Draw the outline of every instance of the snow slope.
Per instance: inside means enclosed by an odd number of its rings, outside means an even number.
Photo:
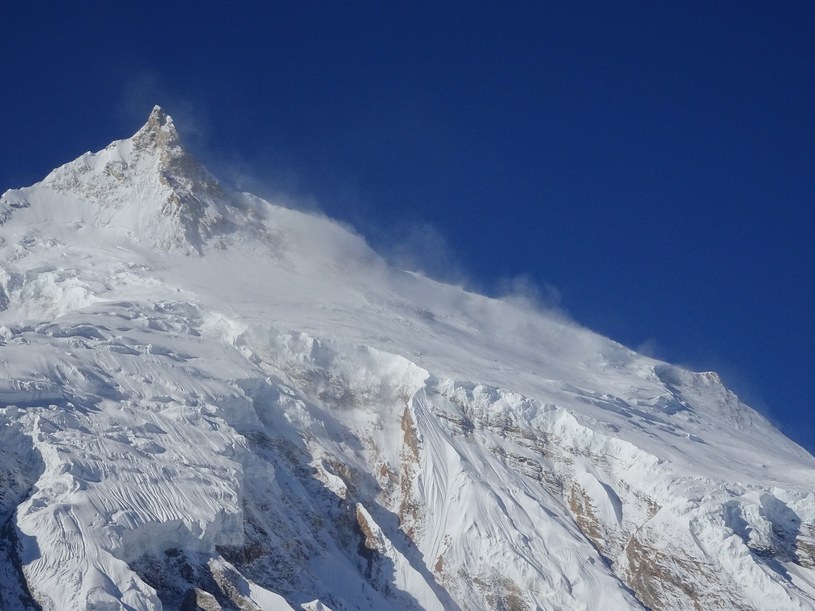
[[[724,387],[715,373],[693,373],[640,355],[556,315],[489,298],[390,267],[355,234],[334,221],[226,190],[182,147],[171,118],[157,107],[138,134],[66,164],[32,187],[6,192],[0,200],[0,506],[5,527],[0,553],[0,607],[7,609],[498,609],[815,609],[815,460]]]

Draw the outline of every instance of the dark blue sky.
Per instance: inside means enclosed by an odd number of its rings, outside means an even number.
[[[405,3],[301,2],[5,3],[0,8],[0,188],[24,186],[40,179],[51,168],[136,130],[157,102],[171,113],[191,146],[220,177],[267,194],[284,193],[296,201],[315,200],[327,214],[353,223],[378,249],[412,257],[434,273],[468,279],[469,284],[494,293],[523,273],[547,295],[558,290],[562,306],[579,322],[628,345],[697,369],[716,369],[746,400],[767,411],[788,435],[815,451],[812,384],[815,196],[815,5],[811,2],[653,2]]]

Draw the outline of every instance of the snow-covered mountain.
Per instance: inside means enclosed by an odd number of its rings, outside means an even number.
[[[0,608],[8,610],[303,609],[815,609],[815,460],[724,387],[715,373],[695,373],[643,356],[551,313],[479,295],[390,267],[355,234],[336,222],[227,190],[182,148],[172,120],[158,106],[138,134],[64,165],[32,187],[7,191],[0,200],[0,548]]]

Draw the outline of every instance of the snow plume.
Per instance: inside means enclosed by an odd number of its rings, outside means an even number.
[[[634,349],[641,354],[657,359],[664,358],[660,356],[663,352],[661,344],[656,338],[650,337],[639,343]]]
[[[497,297],[515,304],[520,307],[538,310],[567,319],[570,317],[562,305],[562,294],[555,286],[547,283],[539,284],[529,273],[523,273],[498,280],[496,293]]]
[[[372,228],[372,240],[383,256],[397,268],[419,273],[441,281],[467,286],[474,284],[468,278],[459,259],[453,250],[444,234],[431,223],[420,221],[404,221],[391,228]]]
[[[325,215],[324,211],[317,196],[306,188],[302,173],[291,164],[289,156],[273,147],[267,147],[255,154],[251,160],[236,152],[219,149],[207,150],[205,154],[207,166],[228,185],[238,191],[251,193],[279,206],[316,215]]]

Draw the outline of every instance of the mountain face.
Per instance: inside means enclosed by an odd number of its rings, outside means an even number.
[[[0,608],[57,610],[256,609],[815,609],[815,460],[724,387],[715,373],[695,373],[643,356],[551,313],[478,295],[388,266],[360,237],[332,221],[224,189],[181,145],[171,118],[157,107],[138,134],[64,165],[32,187],[5,192],[0,206]]]

